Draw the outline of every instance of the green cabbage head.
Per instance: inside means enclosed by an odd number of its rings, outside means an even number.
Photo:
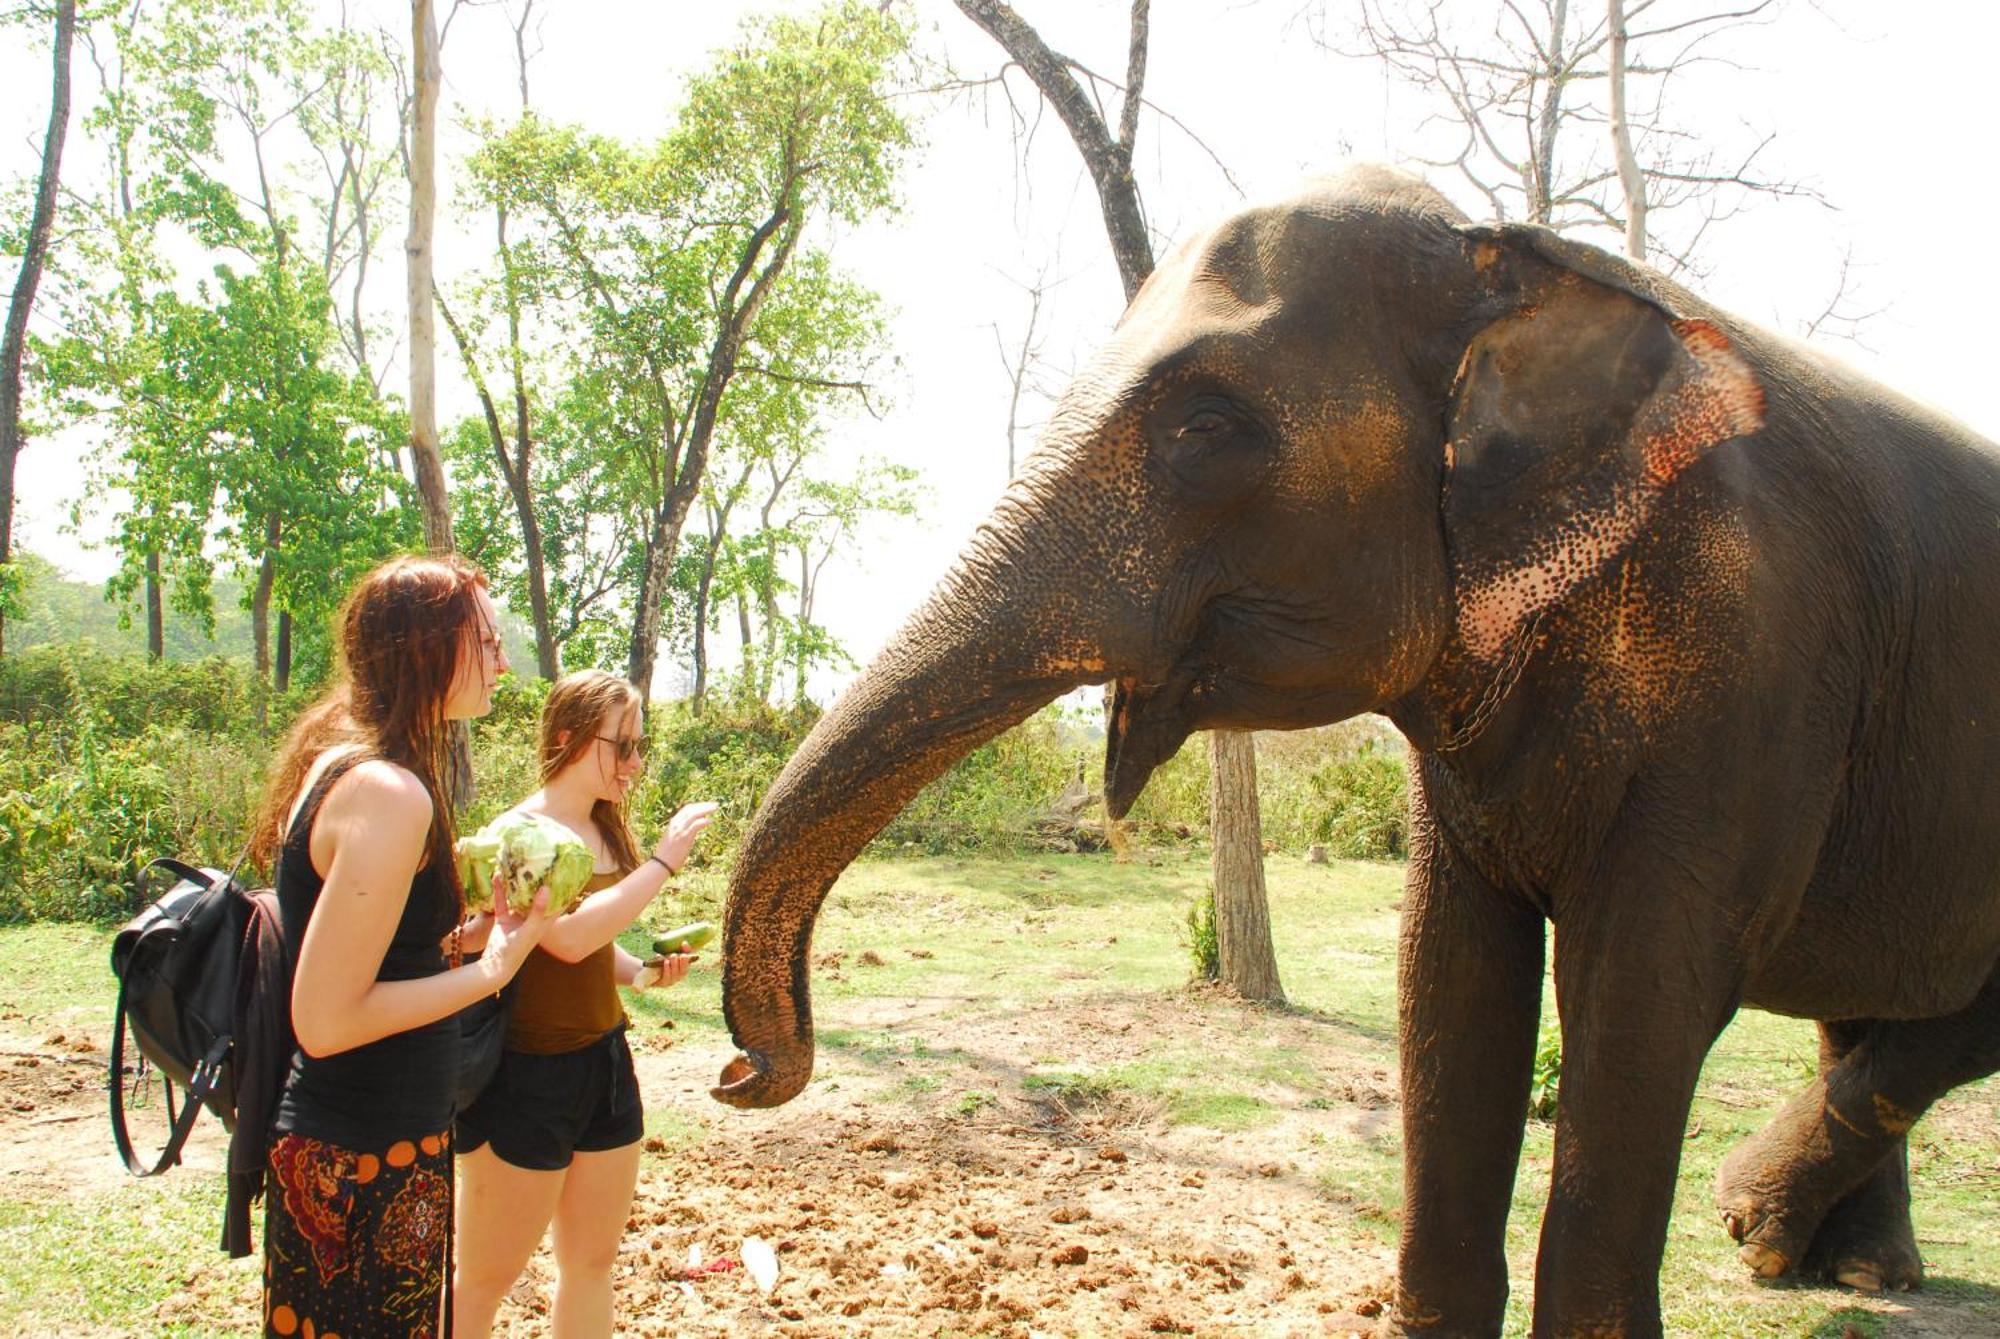
[[[508,905],[518,914],[525,913],[538,888],[545,884],[550,888],[550,910],[553,915],[569,908],[594,870],[594,858],[588,846],[564,825],[542,814],[511,812],[497,818],[474,835],[458,840],[455,850],[468,910],[491,910],[491,879],[496,870],[501,876]]]

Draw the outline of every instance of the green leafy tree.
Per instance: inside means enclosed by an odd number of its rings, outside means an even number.
[[[295,639],[313,667],[324,662],[324,625],[334,592],[360,567],[406,538],[393,448],[381,444],[399,416],[378,394],[367,357],[368,323],[361,294],[386,172],[383,135],[371,129],[387,91],[388,59],[377,43],[348,29],[318,30],[302,0],[197,0],[153,10],[137,3],[110,16],[90,41],[104,94],[85,124],[106,155],[105,190],[87,205],[97,232],[77,249],[66,336],[49,351],[50,393],[71,416],[95,420],[101,442],[91,499],[129,499],[112,513],[121,565],[110,594],[129,600],[144,588],[151,651],[162,652],[160,586],[170,580],[176,607],[210,621],[214,564],[223,560],[244,575],[259,672],[281,690],[292,676]],[[192,244],[224,260],[194,294],[161,257]],[[318,194],[301,186],[315,157],[327,181]],[[348,316],[337,319],[330,294],[340,282]]]
[[[836,379],[786,353],[795,322],[765,323],[765,314],[786,284],[814,218],[852,222],[893,208],[895,171],[913,136],[904,110],[893,95],[908,55],[908,30],[881,6],[841,0],[813,15],[754,20],[739,43],[692,80],[674,132],[656,144],[636,146],[527,118],[483,147],[475,173],[510,184],[518,275],[539,294],[565,304],[585,375],[604,392],[599,439],[639,520],[640,571],[632,606],[626,671],[643,692],[649,691],[684,525],[700,494],[719,435],[726,430],[726,395],[748,364],[822,382]]]
[[[343,589],[362,568],[415,538],[404,481],[393,465],[397,426],[363,380],[339,365],[331,306],[319,275],[309,264],[282,265],[274,258],[244,274],[222,265],[191,303],[163,296],[155,302],[154,365],[141,377],[139,401],[151,418],[127,449],[129,507],[120,519],[128,534],[140,523],[152,527],[145,539],[186,577],[182,589],[206,593],[217,548],[247,589],[256,670],[282,692],[290,679],[295,625],[302,625],[316,663],[324,662],[324,629]],[[271,612],[281,610],[274,654]]]

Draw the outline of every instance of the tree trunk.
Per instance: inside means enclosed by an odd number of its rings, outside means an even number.
[[[784,272],[805,220],[796,218],[789,195],[776,202],[771,213],[748,240],[721,298],[723,321],[709,352],[708,365],[689,421],[685,450],[658,509],[647,551],[646,571],[641,585],[628,658],[628,678],[647,701],[657,653],[666,588],[685,519],[699,493],[722,397],[735,373],[743,341],[773,285]],[[753,282],[749,279],[768,242],[776,235],[779,243]]]
[[[642,704],[649,704],[663,613],[665,590],[670,574],[674,548],[678,541],[679,525],[671,523],[666,509],[662,507],[655,512],[646,543],[644,564],[628,658],[628,679],[639,692]]]
[[[147,633],[147,653],[149,661],[160,662],[164,657],[164,628],[161,567],[159,555],[157,549],[147,552],[145,586]]]
[[[253,592],[251,608],[255,671],[259,679],[269,683],[272,666],[269,617],[271,597],[274,588],[277,547],[280,534],[279,521],[275,513],[267,517],[264,539],[264,550]]]
[[[1612,139],[1620,183],[1626,206],[1625,252],[1632,260],[1643,261],[1646,253],[1647,200],[1645,178],[1638,165],[1631,138],[1626,99],[1627,29],[1623,0],[1607,0],[1610,32],[1608,73]]]
[[[412,0],[413,28],[412,60],[414,89],[410,149],[410,217],[407,238],[411,446],[412,464],[421,501],[426,544],[433,554],[454,550],[449,504],[437,436],[436,405],[435,332],[432,314],[434,283],[432,242],[436,197],[435,160],[435,123],[441,73],[437,35],[431,0]]]
[[[1545,68],[1547,79],[1534,138],[1533,174],[1529,221],[1545,224],[1552,222],[1555,193],[1554,180],[1556,146],[1561,119],[1561,107],[1565,84],[1570,73],[1564,48],[1568,0],[1554,0],[1550,10],[1550,37]]]
[[[559,653],[548,601],[544,558],[537,514],[531,483],[532,440],[529,407],[518,343],[518,319],[510,319],[514,349],[516,448],[511,456],[496,405],[465,329],[452,313],[441,292],[436,294],[436,304],[459,350],[468,377],[481,404],[495,460],[513,502],[524,551],[539,676],[551,682],[560,675]],[[504,255],[505,241],[503,224],[502,245]]]
[[[292,657],[292,618],[289,610],[281,610],[278,615],[277,632],[277,645],[273,681],[274,690],[281,694],[288,691]]]
[[[1217,941],[1221,981],[1246,999],[1273,1002],[1284,1001],[1273,950],[1263,867],[1260,817],[1256,783],[1254,736],[1243,731],[1212,731],[1210,736],[1211,776],[1211,826]]]
[[[499,237],[506,289],[510,355],[515,399],[515,460],[508,479],[521,525],[539,672],[544,679],[553,682],[561,673],[548,599],[545,563],[532,485],[533,440],[521,332],[519,292],[506,236],[506,215],[503,207],[498,212]],[[525,58],[522,71],[523,95],[526,99]]]
[[[1138,191],[1131,170],[1132,135],[1140,100],[1149,30],[1149,0],[1133,0],[1124,113],[1121,117],[1120,138],[1114,139],[1093,101],[1062,56],[1050,49],[1036,30],[1001,0],[957,0],[958,8],[997,41],[1023,69],[1062,119],[1096,186],[1107,234],[1128,301],[1153,269],[1154,259]]]
[[[53,48],[52,97],[35,203],[0,346],[0,569],[11,563],[16,465],[23,445],[20,408],[27,324],[48,249],[70,108],[70,70],[76,15],[75,0],[58,0]],[[4,604],[0,604],[0,651],[4,651]]]

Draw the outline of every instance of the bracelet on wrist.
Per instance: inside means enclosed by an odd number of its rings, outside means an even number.
[[[656,853],[648,856],[648,863],[658,863],[670,878],[676,876],[677,871]]]

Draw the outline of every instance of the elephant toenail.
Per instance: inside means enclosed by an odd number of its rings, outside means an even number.
[[[1837,1270],[1834,1276],[1837,1282],[1853,1289],[1865,1292],[1880,1292],[1883,1287],[1883,1279],[1879,1271],[1865,1267],[1850,1266]]]
[[[1786,1272],[1790,1264],[1782,1254],[1758,1243],[1748,1243],[1739,1248],[1739,1259],[1759,1278],[1775,1278]]]

